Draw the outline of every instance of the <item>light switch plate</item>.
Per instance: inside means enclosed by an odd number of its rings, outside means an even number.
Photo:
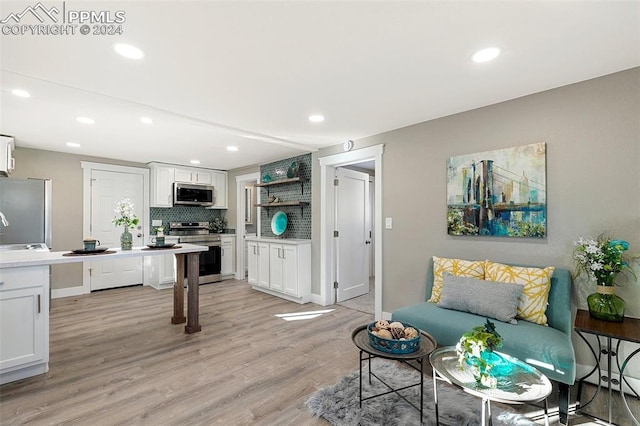
[[[387,217],[386,219],[385,217],[385,228],[388,229],[392,229],[392,219],[391,217]]]

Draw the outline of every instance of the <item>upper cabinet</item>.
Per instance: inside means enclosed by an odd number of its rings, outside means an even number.
[[[228,192],[227,188],[228,172],[210,169],[194,168],[188,168],[161,163],[147,163],[150,169],[151,201],[150,207],[173,207],[173,182],[182,182],[211,185],[214,185],[214,193],[215,205],[209,208],[218,209],[228,209]]]
[[[0,136],[0,176],[7,176],[11,174],[15,167],[15,161],[12,154],[14,147],[14,139],[9,137],[4,136]]]
[[[214,188],[214,197],[215,203],[212,208],[217,209],[228,209],[228,174],[226,171],[222,171],[212,170],[212,177]]]
[[[201,184],[211,185],[213,183],[212,176],[212,170],[203,169],[185,168],[175,168],[175,182],[183,182]]]
[[[150,184],[151,188],[150,193],[151,197],[150,204],[151,207],[173,207],[172,197],[175,169],[169,165],[154,163],[149,163],[150,173]]]

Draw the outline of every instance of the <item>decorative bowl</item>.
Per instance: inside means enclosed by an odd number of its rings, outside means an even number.
[[[417,351],[420,346],[420,333],[419,329],[408,323],[402,323],[405,328],[412,327],[418,330],[418,336],[412,339],[403,340],[391,339],[380,337],[372,333],[372,329],[376,323],[374,322],[368,325],[367,329],[370,343],[373,348],[383,352],[395,354],[408,354]]]
[[[274,215],[271,222],[271,228],[274,235],[278,236],[284,233],[286,229],[288,223],[288,219],[286,214],[282,211],[277,211]]]

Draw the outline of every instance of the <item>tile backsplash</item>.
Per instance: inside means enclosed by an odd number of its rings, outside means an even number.
[[[261,181],[264,181],[264,176],[268,174],[273,182],[287,178],[287,172],[293,162],[297,162],[299,169],[299,176],[304,179],[302,183],[291,183],[260,188],[260,204],[268,204],[269,195],[278,197],[280,201],[300,201],[306,203],[302,206],[281,206],[265,208],[261,208],[261,214],[260,223],[262,237],[270,237],[294,239],[311,239],[311,154],[306,154],[294,157],[260,166]],[[279,211],[283,211],[287,216],[287,227],[284,233],[279,236],[274,235],[271,229],[271,221],[274,214]]]
[[[177,206],[170,208],[150,208],[150,220],[162,220],[165,230],[168,230],[169,226],[169,222],[200,222],[205,221],[210,222],[213,218],[220,217],[225,217],[226,210],[208,209],[203,207],[181,206]],[[150,226],[151,234],[155,234],[154,227]]]

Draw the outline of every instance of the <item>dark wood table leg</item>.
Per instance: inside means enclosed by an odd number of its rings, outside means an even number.
[[[188,270],[187,268],[188,289],[187,312],[187,324],[185,327],[185,333],[190,334],[201,331],[201,327],[199,324],[199,252],[187,253]]]
[[[185,254],[175,254],[176,262],[176,279],[173,290],[174,298],[174,313],[171,320],[172,324],[180,324],[186,322],[186,318],[184,314],[184,270]]]

